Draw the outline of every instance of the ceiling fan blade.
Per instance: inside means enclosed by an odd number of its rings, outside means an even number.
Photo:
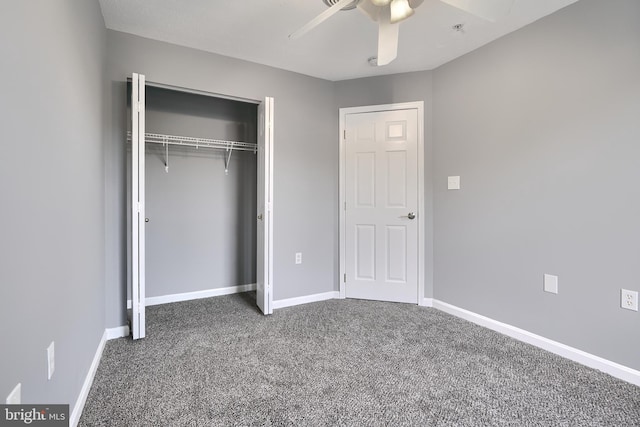
[[[489,21],[493,22],[502,17],[508,15],[515,0],[440,0],[445,3]]]
[[[390,8],[381,8],[379,14],[378,50],[377,59],[377,65],[380,66],[386,65],[393,61],[397,56],[399,29],[399,24],[391,24]]]
[[[329,18],[346,6],[353,2],[353,0],[340,0],[332,6],[317,16],[302,27],[289,35],[289,39],[294,39],[298,38],[302,36]]]
[[[412,9],[416,9],[419,6],[425,1],[423,0],[409,0],[409,4]]]

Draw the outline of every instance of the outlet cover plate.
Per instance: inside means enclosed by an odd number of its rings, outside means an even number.
[[[47,350],[48,372],[48,380],[51,380],[55,370],[55,349],[53,340],[49,346],[48,346]]]
[[[621,308],[634,311],[638,311],[638,292],[624,289],[621,289]]]
[[[295,256],[295,264],[302,264],[302,253],[296,253]]]

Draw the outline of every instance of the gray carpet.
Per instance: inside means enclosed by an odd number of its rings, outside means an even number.
[[[640,388],[436,310],[409,305],[355,300],[333,300],[277,310],[272,316],[264,317],[254,308],[255,293],[250,293],[148,307],[148,338],[135,342],[128,338],[108,341],[79,425],[85,426],[417,426],[640,426]]]

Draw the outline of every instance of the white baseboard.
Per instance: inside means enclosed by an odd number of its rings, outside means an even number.
[[[322,293],[305,296],[273,301],[273,308],[278,309],[293,306],[309,303],[323,301],[331,299],[335,299],[340,298],[340,291],[332,291],[330,292]]]
[[[106,334],[106,339],[109,340],[115,339],[123,337],[129,336],[130,332],[128,324],[124,326],[122,326],[113,328],[109,328],[105,330]]]
[[[94,357],[84,381],[79,395],[76,401],[70,416],[69,423],[70,427],[76,427],[79,421],[96,373],[107,339],[108,334],[107,330],[105,330],[96,350]]]
[[[152,297],[147,297],[145,300],[145,306],[150,306],[183,301],[220,296],[256,290],[256,284],[246,284],[244,285],[239,285],[228,287],[204,290],[184,293],[174,294]],[[127,300],[127,308],[130,309],[132,304],[131,300]]]
[[[425,298],[417,305],[427,307],[433,307],[433,302],[434,302],[433,298]]]
[[[599,370],[620,379],[638,386],[640,386],[640,371],[625,366],[594,355],[513,326],[495,320],[435,299],[432,302],[432,306],[437,309],[508,336],[556,354],[591,368]]]

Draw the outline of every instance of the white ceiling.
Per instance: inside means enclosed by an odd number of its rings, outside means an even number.
[[[437,0],[426,0],[411,18],[401,23],[398,58],[386,67],[371,67],[366,60],[377,52],[377,25],[357,9],[340,12],[300,39],[290,40],[287,36],[328,7],[320,0],[99,0],[107,28],[275,67],[333,81],[370,76],[432,69],[573,3],[578,0],[516,0],[510,14],[495,23],[484,21]],[[464,32],[456,32],[450,27],[460,23],[464,24]]]

